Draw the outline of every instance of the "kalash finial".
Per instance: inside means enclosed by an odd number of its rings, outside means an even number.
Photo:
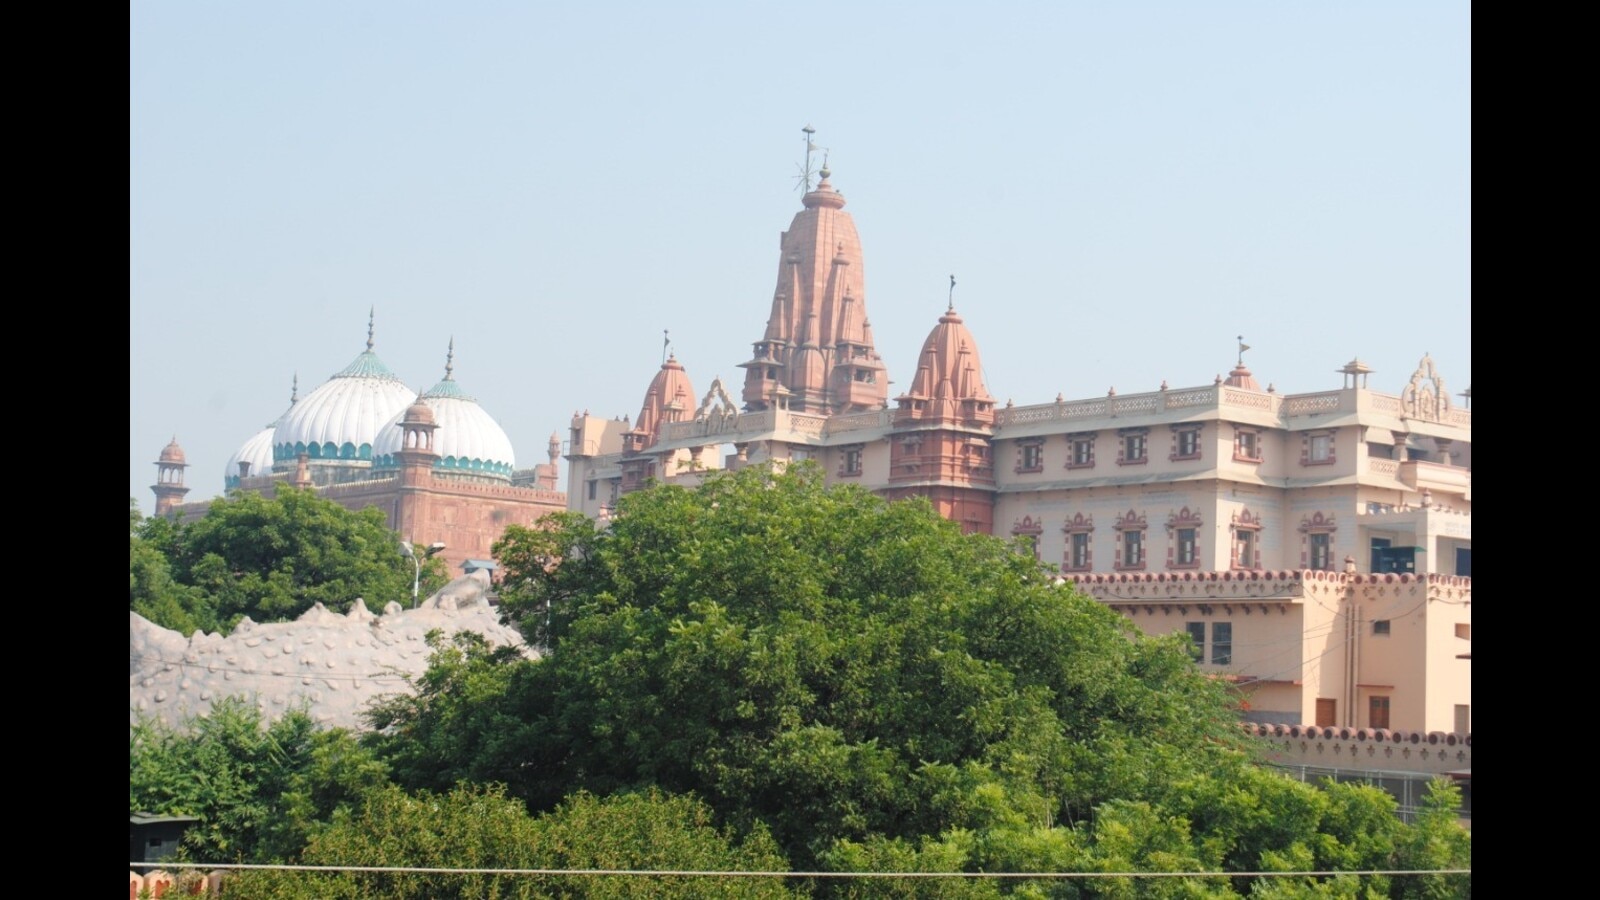
[[[447,355],[447,360],[445,368],[445,381],[453,380],[453,336],[450,337],[448,346]]]
[[[374,346],[374,333],[375,311],[375,306],[369,308],[369,323],[366,346],[366,351],[371,352]]]

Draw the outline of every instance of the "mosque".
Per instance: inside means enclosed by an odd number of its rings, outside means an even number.
[[[695,485],[713,470],[816,460],[832,483],[855,483],[889,498],[922,497],[967,531],[1006,536],[1148,633],[1186,632],[1204,669],[1242,687],[1245,718],[1263,724],[1470,734],[1471,528],[1471,388],[1459,408],[1427,354],[1396,394],[1368,387],[1373,370],[1358,359],[1330,368],[1343,379],[1340,388],[1288,394],[1261,385],[1239,352],[1228,373],[1206,384],[1022,405],[998,404],[984,384],[979,343],[952,303],[931,327],[905,391],[890,399],[888,367],[876,350],[867,310],[862,243],[825,162],[782,238],[769,317],[745,360],[742,387],[715,381],[697,395],[685,365],[669,356],[651,378],[635,421],[574,414],[566,442],[567,490],[556,490],[560,437],[551,436],[548,463],[518,471],[505,433],[451,378],[415,396],[368,350],[246,443],[228,464],[228,489],[269,491],[280,481],[309,486],[349,507],[380,506],[399,532],[423,544],[442,540],[453,565],[484,558],[503,527],[568,507],[601,520],[613,515],[619,496],[653,482]],[[174,442],[158,461],[157,512],[182,514],[183,456]]]
[[[531,525],[546,514],[566,509],[565,495],[558,489],[559,436],[552,434],[548,462],[517,470],[511,441],[497,421],[455,381],[453,341],[448,352],[443,379],[418,396],[375,354],[371,318],[365,351],[302,399],[293,391],[288,409],[273,423],[249,438],[227,462],[223,478],[227,492],[256,491],[270,497],[280,483],[309,488],[351,510],[375,507],[384,510],[389,525],[416,547],[444,544],[439,554],[452,572],[492,567],[491,546],[509,524]],[[211,503],[184,504],[186,457],[175,439],[160,453],[154,514],[190,519],[202,516]]]

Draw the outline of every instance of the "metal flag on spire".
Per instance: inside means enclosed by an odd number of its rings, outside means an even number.
[[[664,365],[666,361],[670,344],[669,329],[663,329],[663,343],[662,364]]]
[[[1244,352],[1250,350],[1250,346],[1244,343],[1242,335],[1237,336],[1238,344],[1238,365],[1242,365],[1242,356]]]
[[[801,129],[805,135],[805,161],[803,165],[796,164],[800,171],[796,179],[803,193],[809,193],[811,189],[811,179],[812,175],[811,162],[811,155],[813,151],[819,149],[810,138],[816,130],[808,124]]]
[[[956,277],[952,274],[950,275],[949,298],[947,309],[949,311],[953,311],[953,291],[956,284]]]

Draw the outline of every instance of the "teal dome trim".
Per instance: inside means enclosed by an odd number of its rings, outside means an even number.
[[[446,378],[424,392],[421,398],[452,398],[476,402],[474,398],[465,393],[452,378]]]
[[[455,472],[473,474],[483,474],[508,478],[512,476],[514,469],[512,465],[506,463],[483,460],[452,457],[444,457],[435,461],[433,469],[442,473],[450,473]],[[389,454],[381,454],[374,458],[373,467],[376,471],[398,468],[400,462],[396,456]]]
[[[372,351],[368,350],[360,354],[355,360],[342,370],[332,376],[333,378],[352,377],[366,377],[399,382],[400,380]]]

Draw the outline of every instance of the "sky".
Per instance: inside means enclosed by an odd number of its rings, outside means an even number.
[[[931,2],[779,3],[281,2],[265,4],[146,0],[130,5],[130,494],[148,514],[157,455],[174,436],[187,453],[190,502],[221,494],[227,458],[286,410],[295,377],[302,398],[364,350],[371,310],[377,356],[418,392],[439,381],[453,337],[455,380],[506,428],[521,468],[545,461],[549,434],[565,435],[573,412],[635,417],[661,357],[664,328],[699,394],[721,375],[736,397],[751,343],[761,338],[778,274],[778,237],[801,206],[795,180],[809,123],[862,237],[868,318],[897,395],[950,294],[977,339],[989,392],[1017,405],[1207,384],[1234,365],[1239,334],[1256,378],[1286,394],[1336,389],[1352,356],[1374,368],[1370,387],[1397,395],[1426,352],[1454,393],[1471,386],[1471,5],[1459,2]]]

